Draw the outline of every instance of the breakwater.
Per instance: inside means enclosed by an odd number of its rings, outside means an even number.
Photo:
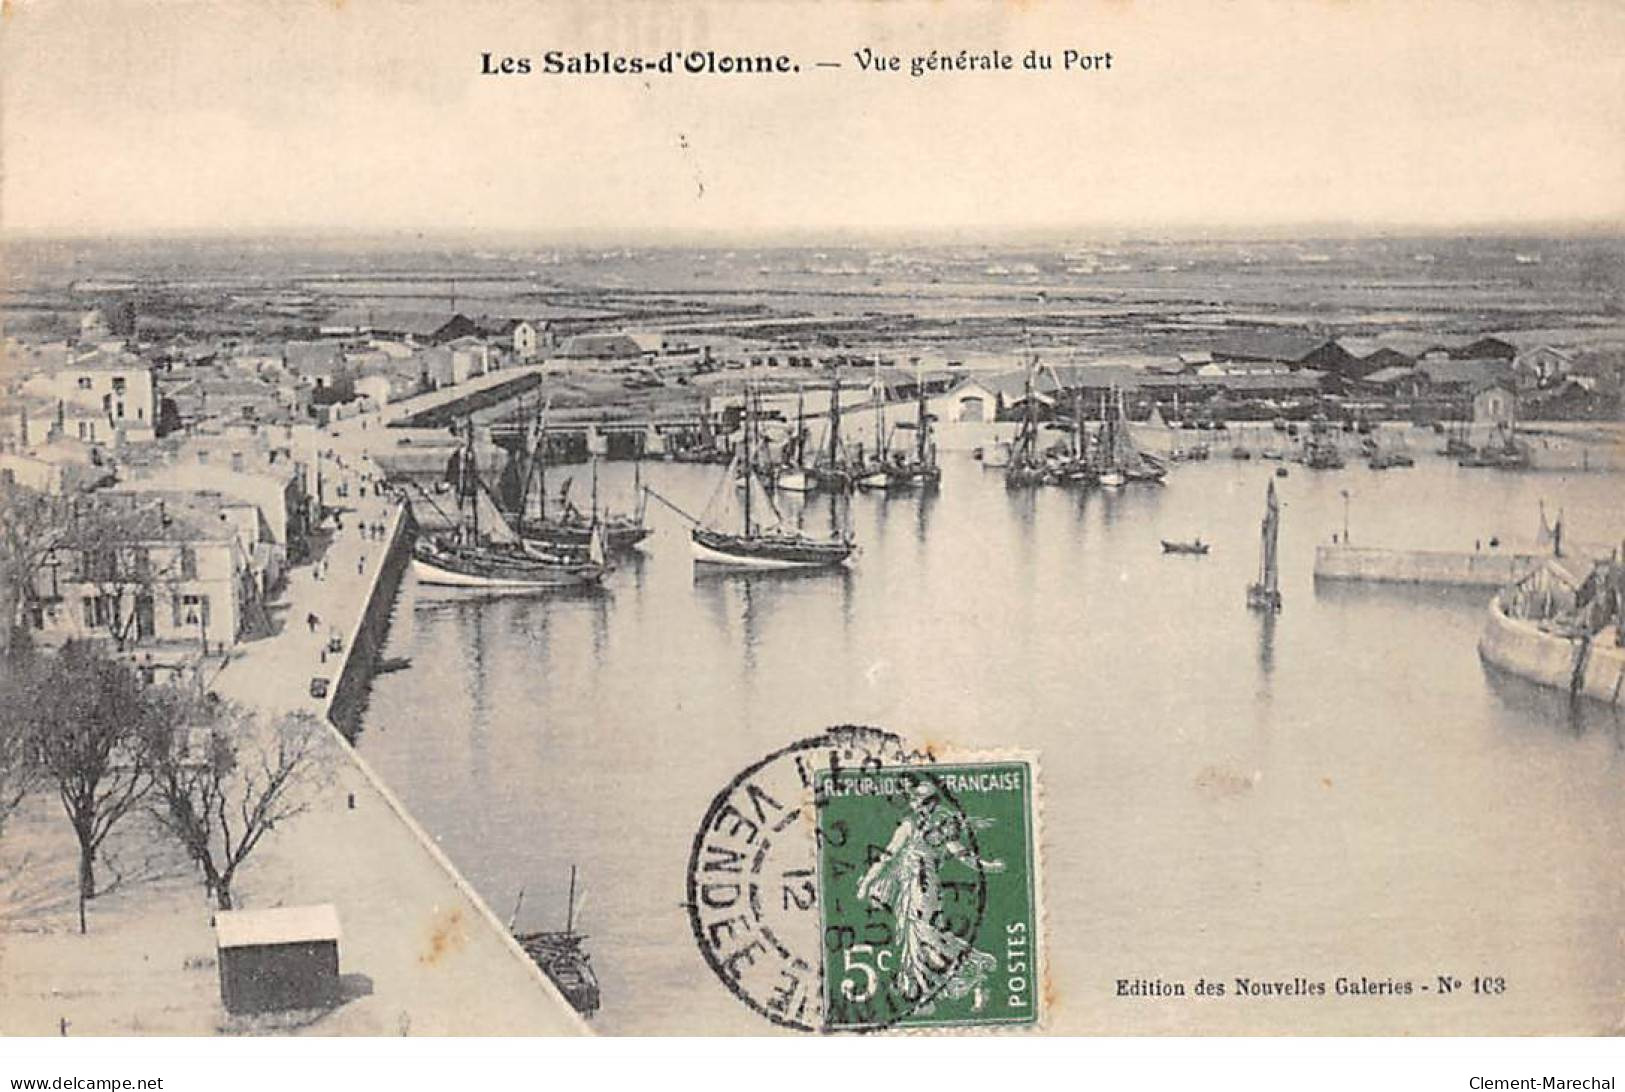
[[[1314,575],[1317,580],[1332,580],[1500,588],[1525,575],[1547,555],[1533,552],[1423,550],[1321,545],[1316,548]]]
[[[1617,707],[1625,700],[1625,649],[1617,644],[1615,626],[1606,627],[1595,635],[1570,635],[1547,629],[1536,623],[1506,615],[1498,597],[1491,603],[1487,620],[1478,647],[1481,658],[1490,665],[1529,681]]]

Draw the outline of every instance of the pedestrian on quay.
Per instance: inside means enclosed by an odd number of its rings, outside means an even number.
[[[312,612],[307,614],[307,624],[311,633],[314,634],[319,623],[319,617]]]
[[[363,575],[365,567],[366,561],[365,555],[361,555],[357,561],[357,571],[358,575]]]

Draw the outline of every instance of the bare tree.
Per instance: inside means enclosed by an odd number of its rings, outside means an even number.
[[[30,724],[43,775],[55,787],[80,845],[79,914],[81,932],[86,932],[86,903],[96,895],[95,858],[111,830],[140,804],[152,781],[142,757],[142,744],[154,722],[167,713],[164,703],[143,686],[131,670],[83,642],[70,642],[56,655],[42,658],[29,671],[24,685],[26,704],[16,713]]]
[[[68,526],[69,504],[64,498],[35,491],[7,479],[0,479],[0,660],[10,656],[26,610],[36,598],[36,578],[53,551],[61,544]]]
[[[147,751],[157,790],[150,807],[155,818],[179,840],[203,873],[207,889],[222,911],[233,908],[232,885],[239,869],[270,831],[308,809],[320,777],[315,757],[321,731],[313,715],[299,712],[266,722],[232,705],[194,706],[156,727],[149,738]]]
[[[39,771],[32,730],[27,718],[16,713],[23,708],[27,693],[19,684],[22,677],[21,664],[14,664],[0,675],[0,833],[11,814],[37,784]]]

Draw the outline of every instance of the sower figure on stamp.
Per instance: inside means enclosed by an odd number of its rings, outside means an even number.
[[[895,985],[904,997],[924,1000],[932,990],[929,984],[950,967],[956,967],[938,993],[951,1000],[973,994],[973,1009],[980,1012],[986,1001],[985,978],[998,965],[992,954],[972,948],[970,941],[943,927],[941,870],[952,859],[985,873],[1003,872],[1003,861],[982,859],[968,845],[967,823],[972,829],[990,827],[992,820],[962,817],[944,803],[935,786],[925,782],[914,787],[909,812],[900,822],[879,859],[869,868],[856,889],[859,897],[894,914],[899,942]],[[928,1014],[934,1007],[927,1002],[916,1011]]]

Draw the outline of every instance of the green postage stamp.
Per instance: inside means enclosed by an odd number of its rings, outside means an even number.
[[[823,771],[816,777],[818,859],[822,936],[824,1018],[829,1031],[1037,1024],[1043,990],[1040,976],[1032,762],[1010,760],[960,764],[897,766]]]
[[[723,986],[757,1014],[780,1026],[813,1033],[1037,1026],[1042,1019],[1044,990],[1037,762],[1030,754],[944,756],[878,729],[847,725],[789,744],[743,769],[713,800],[692,840],[685,903],[697,949]]]

